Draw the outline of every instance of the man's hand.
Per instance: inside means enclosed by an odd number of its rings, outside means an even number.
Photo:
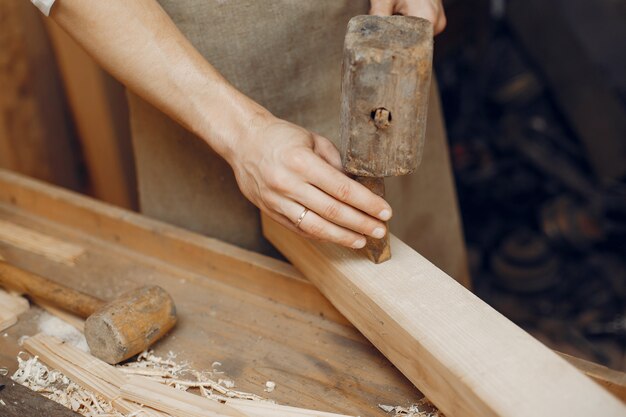
[[[412,16],[424,18],[432,22],[435,35],[440,33],[446,28],[446,18],[442,2],[442,0],[371,0],[370,15],[388,16],[394,14],[400,14],[406,16]]]
[[[391,208],[384,200],[341,172],[341,162],[339,152],[329,140],[300,127],[272,116],[265,115],[251,126],[250,137],[240,139],[226,158],[233,168],[241,191],[252,202],[271,217],[288,228],[305,236],[333,242],[352,248],[362,248],[365,244],[364,234],[381,239],[385,233],[385,227],[381,220],[388,220],[391,216]],[[297,228],[296,224],[305,209],[309,210]]]

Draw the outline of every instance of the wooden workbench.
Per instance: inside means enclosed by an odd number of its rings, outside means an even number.
[[[72,263],[60,262],[0,240],[0,255],[13,264],[105,299],[143,284],[153,283],[163,286],[176,300],[180,321],[174,331],[154,348],[158,354],[177,353],[180,361],[189,361],[197,369],[210,369],[214,361],[223,362],[222,368],[236,383],[238,389],[271,398],[282,404],[363,416],[384,416],[377,404],[408,405],[423,397],[407,380],[307,282],[299,278],[289,265],[119,209],[4,171],[0,171],[0,221],[6,221],[85,249]],[[0,366],[15,371],[19,337],[36,334],[40,310],[32,307],[0,340]],[[276,381],[277,388],[271,393],[262,392],[267,380]]]

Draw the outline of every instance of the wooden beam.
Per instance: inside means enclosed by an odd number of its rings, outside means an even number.
[[[12,204],[29,213],[49,220],[57,224],[71,227],[91,235],[152,257],[156,257],[198,274],[224,276],[224,282],[261,296],[274,299],[313,314],[322,316],[341,324],[350,324],[306,278],[291,265],[208,238],[92,200],[81,195],[52,187],[10,172],[0,170],[0,202]],[[617,396],[626,400],[626,377],[622,373],[583,360],[570,362]],[[82,328],[82,320],[70,317],[68,322],[78,328]],[[594,365],[592,373],[589,366],[578,367],[582,362]],[[53,309],[52,314],[68,319],[61,313]],[[45,304],[41,306],[50,311]],[[606,373],[597,370],[606,369]]]
[[[0,219],[0,242],[7,243],[27,251],[41,255],[53,261],[63,263],[70,266],[74,265],[76,259],[84,252],[84,248],[52,237],[47,235]]]
[[[62,225],[77,229],[92,236],[164,261],[202,275],[209,275],[237,288],[263,296],[317,315],[322,315],[340,323],[348,323],[343,316],[336,311],[324,297],[320,297],[319,291],[289,264],[207,237],[125,210],[112,206],[64,189],[47,185],[12,172],[0,169],[0,201],[24,209],[32,214]],[[278,286],[282,291],[274,290]]]
[[[626,373],[614,370],[602,365],[559,352],[556,352],[571,364],[591,378],[622,401],[622,402],[626,403]]]
[[[9,169],[53,183],[77,190],[81,188],[80,160],[66,102],[54,56],[38,10],[29,3],[22,0],[2,0],[0,4],[0,87],[0,167]]]
[[[541,417],[602,415],[607,416],[625,416],[626,407],[615,398],[546,347],[478,298],[395,237],[391,236],[393,259],[377,266],[353,251],[335,245],[306,240],[263,216],[264,234],[379,350],[441,410],[450,417],[473,416]]]
[[[95,197],[119,206],[133,209],[137,209],[137,198],[127,106],[124,89],[115,81],[66,33],[52,20],[46,19],[47,28],[59,66],[65,89],[81,144],[93,194]],[[126,111],[120,112],[120,107]]]

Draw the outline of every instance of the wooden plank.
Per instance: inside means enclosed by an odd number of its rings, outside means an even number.
[[[8,262],[101,298],[110,299],[139,285],[154,284],[164,287],[175,299],[180,320],[173,333],[154,346],[157,355],[166,356],[171,351],[178,354],[178,361],[188,361],[196,369],[211,369],[213,361],[222,362],[226,376],[236,382],[237,389],[273,399],[283,404],[344,414],[383,417],[385,413],[377,407],[378,403],[407,405],[422,398],[422,394],[361,335],[352,327],[337,323],[320,316],[325,312],[313,303],[319,299],[330,305],[311,284],[303,281],[294,286],[291,278],[267,270],[247,277],[252,285],[230,285],[229,280],[237,282],[255,258],[292,269],[288,264],[255,255],[250,259],[234,257],[235,252],[227,252],[232,258],[221,270],[212,247],[199,245],[191,249],[195,254],[186,261],[185,251],[178,247],[178,235],[170,236],[168,231],[173,229],[193,238],[200,236],[176,228],[153,229],[138,232],[134,220],[136,214],[121,210],[115,222],[87,209],[82,203],[87,200],[97,206],[111,208],[100,202],[73,194],[78,200],[68,200],[67,218],[75,218],[77,225],[72,227],[35,213],[39,210],[47,214],[46,205],[54,210],[63,206],[55,202],[35,193],[33,211],[18,207],[9,201],[0,204],[0,218],[84,247],[87,252],[71,267],[7,245],[1,252]],[[37,333],[44,317],[36,306],[8,331],[8,337],[0,337],[0,362],[15,370],[15,356],[22,349],[17,342],[21,335]],[[112,236],[103,239],[89,230],[98,222],[115,224],[113,233],[121,232],[118,241]],[[311,310],[294,307],[307,288],[313,293]],[[175,264],[159,255],[169,246],[180,255]],[[145,243],[135,242],[130,247],[121,242],[131,241],[135,231],[145,237]],[[276,389],[270,393],[263,392],[267,380],[276,382]],[[154,245],[153,241],[164,241],[163,250],[151,255]],[[283,296],[292,300],[291,304],[278,301]],[[289,294],[282,295],[282,280]],[[79,225],[88,219],[84,231]],[[7,190],[0,184],[0,194]],[[18,195],[16,204],[23,202]]]
[[[265,236],[319,288],[346,317],[432,401],[448,416],[508,416],[512,417],[543,416],[624,416],[626,407],[558,356],[393,236],[391,242],[394,259],[376,266],[353,251],[330,244],[306,240],[265,217],[263,221]]]
[[[80,415],[51,400],[50,400],[35,392],[14,382],[7,377],[0,376],[0,384],[4,384],[5,388],[0,391],[0,415],[3,417],[23,417],[27,416],[64,417],[80,417]]]
[[[79,246],[56,239],[52,237],[6,221],[0,220],[0,242],[4,242],[20,248],[24,250],[39,254],[51,260],[69,265],[73,265],[78,257],[84,253],[84,248]]]
[[[569,355],[558,352],[557,353],[571,364],[583,372],[623,402],[626,403],[626,373],[617,371],[595,363]]]
[[[116,205],[127,208],[137,208],[137,195],[135,187],[134,172],[128,115],[119,113],[119,107],[127,108],[123,88],[114,82],[84,50],[52,20],[46,18],[46,24],[58,63],[68,99],[79,136],[93,193],[95,197]]]
[[[143,404],[176,417],[294,417],[342,417],[341,415],[254,401],[227,401],[222,403],[152,381],[145,377],[127,375],[110,365],[55,338],[39,334],[26,340],[24,345],[32,354],[37,355],[46,363],[61,371],[84,387],[98,393],[110,401],[120,398],[136,404]],[[135,411],[140,410],[140,406],[134,406]]]
[[[22,209],[58,224],[78,229],[96,238],[104,240],[204,275],[212,276],[240,289],[251,292],[318,315],[322,315],[340,323],[348,324],[344,317],[333,308],[325,298],[319,296],[319,291],[289,264],[169,225],[138,214],[107,205],[57,187],[52,187],[8,171],[0,169],[0,201]],[[273,290],[280,285],[281,291]]]
[[[391,378],[385,364],[377,361],[347,326],[331,324],[328,318],[340,324],[347,322],[307,280],[290,265],[246,251],[226,251],[230,246],[107,205],[97,201],[0,170],[0,218],[6,218],[7,212],[2,210],[2,203],[16,213],[28,214],[24,221],[29,227],[87,248],[90,262],[79,261],[70,271],[22,252],[5,251],[5,256],[41,273],[55,273],[69,285],[106,297],[113,297],[110,288],[131,289],[140,276],[155,279],[156,267],[165,269],[170,278],[156,282],[169,288],[179,303],[183,325],[157,351],[179,350],[181,344],[187,346],[184,358],[209,367],[214,359],[228,361],[228,352],[220,353],[219,339],[225,337],[230,348],[240,352],[237,369],[238,380],[245,384],[248,378],[254,379],[264,367],[269,355],[280,355],[282,374],[294,383],[285,382],[277,375],[271,377],[282,389],[277,391],[278,398],[287,401],[303,398],[316,391],[316,384],[337,385],[341,399],[325,389],[329,404],[334,404],[339,410],[371,415],[377,413],[364,407],[348,409],[348,404],[357,404],[367,397],[374,406],[379,402],[400,404],[412,395],[397,379]],[[7,338],[0,338],[0,359],[9,365],[19,350],[17,340],[21,334],[34,334],[31,322],[26,320],[17,324]],[[265,298],[286,301],[277,305],[270,302],[261,304],[254,298],[244,297],[242,291],[228,292],[207,283],[221,281]],[[314,315],[295,319],[287,306],[294,306]],[[185,313],[202,314],[202,320],[185,320]],[[238,303],[249,305],[254,312],[242,314]],[[238,277],[250,273],[251,286]],[[296,364],[300,374],[288,370],[291,363]],[[232,323],[242,343],[233,338]],[[183,274],[172,269],[172,264],[188,272]],[[296,357],[289,351],[293,346],[301,353]],[[82,242],[79,238],[81,231],[90,237]],[[156,265],[144,263],[153,258],[160,260]],[[237,310],[236,317],[229,317],[229,309]],[[253,327],[246,324],[250,319],[259,324]],[[303,333],[304,329],[314,329],[315,334]],[[207,304],[215,317],[207,316]],[[363,364],[375,364],[362,371]],[[252,339],[254,350],[248,351]],[[384,397],[393,391],[393,398]],[[104,243],[94,247],[96,240]],[[202,342],[193,338],[203,336]],[[305,302],[299,304],[301,294]],[[275,339],[279,344],[267,343]],[[103,256],[116,247],[112,254]],[[293,326],[302,320],[302,326]],[[349,387],[356,383],[359,389]],[[291,385],[287,392],[284,385]],[[297,390],[301,383],[305,388]]]
[[[56,63],[38,10],[29,3],[21,0],[2,0],[0,4],[0,94],[0,167],[11,169],[50,182],[74,189],[81,189],[79,165],[80,158],[73,133]]]
[[[30,308],[29,305],[28,300],[20,296],[14,295],[0,289],[0,331],[3,331],[17,323],[18,316],[26,311]]]
[[[50,349],[49,345],[44,342],[49,339],[54,344],[62,349],[66,349],[66,346],[61,343],[57,343],[54,339],[48,338],[31,337],[25,341],[25,347],[32,353],[36,354],[45,364],[54,369],[60,370],[67,376],[82,387],[99,395],[106,400],[113,403],[117,410],[124,413],[137,413],[141,412],[150,417],[168,417],[156,411],[144,408],[139,405],[119,398],[119,391],[111,381],[106,381],[99,378],[93,378],[90,373],[70,361],[66,361],[56,352]],[[118,378],[118,381],[123,381],[124,374],[118,373],[112,374]],[[83,358],[86,354],[79,350],[75,358]],[[91,363],[87,361],[84,366],[99,366],[98,362]]]

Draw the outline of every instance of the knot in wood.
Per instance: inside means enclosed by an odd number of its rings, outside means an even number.
[[[371,113],[371,117],[374,122],[375,126],[379,129],[383,129],[387,128],[391,125],[392,117],[390,111],[383,107],[374,109]]]

